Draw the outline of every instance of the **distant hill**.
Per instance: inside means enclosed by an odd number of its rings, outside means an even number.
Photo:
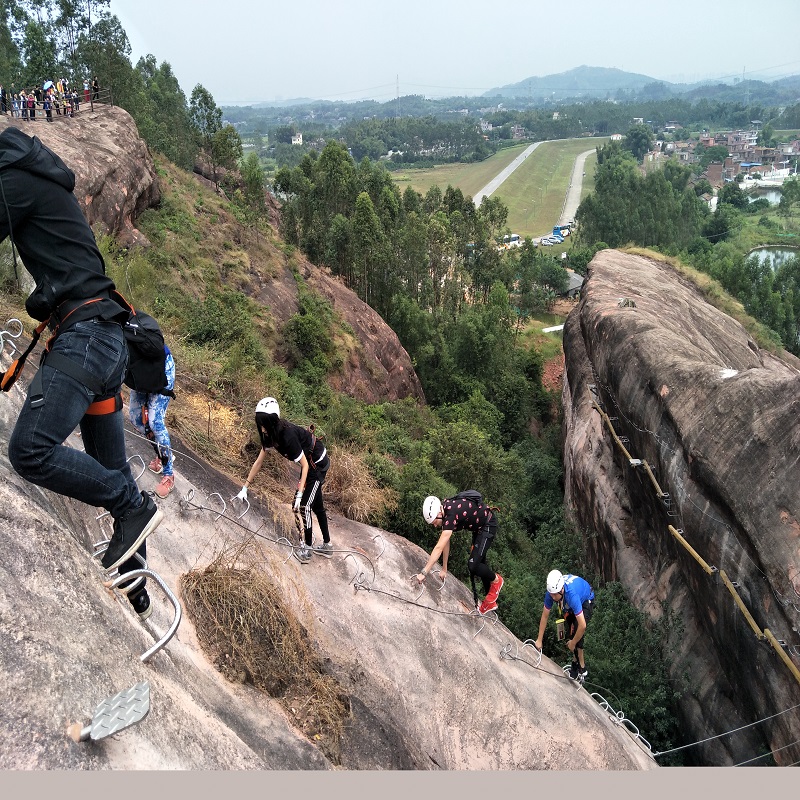
[[[640,90],[649,84],[673,85],[645,75],[627,72],[614,68],[591,67],[583,65],[565,72],[538,77],[531,77],[519,82],[492,89],[483,95],[490,97],[500,96],[511,97],[551,98],[555,100],[581,96],[594,98],[603,97],[621,90]]]
[[[601,99],[607,97],[618,99],[665,99],[671,96],[679,96],[694,100],[740,101],[768,105],[792,104],[800,99],[800,76],[790,76],[773,81],[735,80],[730,82],[704,81],[687,84],[672,83],[641,74],[627,72],[614,68],[591,67],[585,65],[565,72],[541,77],[531,77],[519,82],[492,89],[485,93],[484,97],[520,98],[537,104],[543,101],[557,102],[572,99]]]

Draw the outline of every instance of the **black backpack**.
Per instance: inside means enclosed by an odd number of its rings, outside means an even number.
[[[124,379],[124,384],[136,391],[151,394],[162,394],[175,398],[174,391],[167,389],[165,340],[157,321],[150,315],[140,310],[135,310],[118,292],[113,291],[114,300],[129,311],[128,317],[122,324],[129,352],[129,364]]]
[[[482,495],[477,490],[469,489],[458,493],[450,500],[457,500],[462,499],[478,504],[482,504],[483,502]]]

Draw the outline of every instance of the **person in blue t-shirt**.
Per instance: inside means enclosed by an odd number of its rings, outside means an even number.
[[[554,569],[547,575],[547,590],[544,596],[544,605],[535,646],[538,650],[542,650],[544,633],[553,603],[558,603],[565,619],[567,634],[567,647],[573,654],[573,662],[569,670],[570,678],[583,681],[588,674],[584,657],[584,637],[588,622],[591,618],[593,612],[595,595],[589,583],[583,578],[569,574],[564,575],[559,571]]]

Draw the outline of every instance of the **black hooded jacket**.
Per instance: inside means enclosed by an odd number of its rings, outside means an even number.
[[[26,308],[31,317],[42,322],[61,307],[62,316],[66,307],[72,308],[81,301],[98,297],[107,298],[115,285],[105,273],[105,265],[91,229],[74,195],[75,176],[62,160],[36,137],[31,137],[14,127],[8,127],[0,136],[0,241],[11,235],[24,264],[35,280],[36,287],[26,302]],[[120,312],[120,307],[109,298],[93,306],[95,316],[111,319]]]

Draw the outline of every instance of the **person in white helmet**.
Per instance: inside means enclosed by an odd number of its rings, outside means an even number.
[[[265,396],[256,406],[255,418],[262,448],[248,475],[244,485],[236,498],[247,500],[247,487],[252,484],[262,465],[267,450],[273,448],[284,457],[299,464],[301,469],[293,504],[293,509],[301,538],[301,547],[294,553],[301,563],[307,563],[311,558],[313,537],[311,512],[315,515],[324,541],[313,548],[313,552],[330,558],[333,551],[323,499],[322,486],[330,465],[330,460],[325,446],[314,434],[313,428],[304,428],[281,418],[279,406],[275,398]]]
[[[554,569],[547,575],[547,589],[544,596],[544,605],[535,646],[538,650],[542,650],[544,634],[551,609],[557,602],[564,616],[568,638],[565,644],[573,654],[573,660],[569,672],[571,678],[583,681],[588,674],[584,656],[584,638],[586,629],[593,612],[595,596],[591,586],[585,579],[569,574],[564,575],[558,570]]]
[[[497,521],[494,512],[489,506],[478,500],[479,496],[474,490],[470,490],[443,501],[434,496],[428,496],[423,503],[423,517],[431,526],[443,528],[439,539],[422,571],[415,576],[419,584],[423,582],[441,555],[443,568],[438,575],[443,582],[446,577],[451,535],[458,530],[471,530],[473,538],[467,565],[474,584],[475,575],[482,580],[485,597],[477,608],[482,615],[497,608],[497,599],[504,582],[502,576],[491,569],[486,562],[486,554],[497,532]]]

